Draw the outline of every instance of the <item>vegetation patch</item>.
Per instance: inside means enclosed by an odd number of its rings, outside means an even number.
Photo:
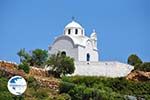
[[[74,77],[64,77],[62,78],[62,82],[60,86],[60,93],[67,93],[71,96],[73,100],[109,100],[124,100],[130,96],[134,96],[137,98],[144,98],[147,100],[149,97],[150,99],[150,82],[136,82],[128,80],[127,80],[124,78],[115,78],[97,77],[92,76],[94,77],[76,76],[72,76]]]

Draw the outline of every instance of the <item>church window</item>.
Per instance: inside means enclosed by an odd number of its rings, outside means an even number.
[[[78,34],[78,29],[75,29],[75,34]]]
[[[71,32],[71,29],[68,29],[68,34],[72,33]]]
[[[86,57],[87,55],[86,60],[89,61],[90,61],[90,54],[88,52],[87,54]]]
[[[61,54],[62,55],[66,56],[66,52],[64,51],[62,51]]]
[[[83,34],[83,30],[81,30],[82,36]]]

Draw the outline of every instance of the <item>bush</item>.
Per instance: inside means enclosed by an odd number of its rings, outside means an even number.
[[[83,100],[91,100],[89,99],[96,100],[102,100],[102,96],[100,90],[93,88],[86,88],[83,92]]]
[[[67,93],[71,96],[72,100],[83,100],[83,93],[86,87],[81,85],[77,85]]]
[[[13,95],[8,91],[7,86],[8,79],[3,77],[1,77],[0,80],[0,100],[13,100]]]
[[[40,84],[39,83],[34,77],[30,76],[30,78],[29,76],[27,80],[28,84],[28,87],[34,88],[34,90],[37,90],[39,88]]]
[[[101,98],[103,99],[101,100],[124,100],[124,96],[127,95],[132,95],[137,97],[141,97],[148,98],[150,93],[150,83],[149,81],[145,82],[136,82],[127,80],[124,78],[111,78],[101,77],[97,77],[91,76],[93,77],[81,76],[75,76],[71,77],[63,77],[62,80],[66,82],[73,83],[75,85],[74,88],[70,88],[70,90],[64,93],[68,93],[72,98],[74,100],[76,99],[81,100],[84,98],[85,100],[94,99],[93,95],[98,97]],[[95,100],[97,100],[96,98]]]
[[[54,99],[57,100],[71,100],[71,98],[69,94],[63,93],[62,94],[53,99],[54,100]],[[49,99],[48,98],[48,100],[49,100]],[[51,100],[51,99],[50,98],[50,100]]]
[[[127,60],[128,64],[135,66],[137,64],[142,64],[142,60],[135,54],[131,54],[128,58],[128,62]]]
[[[45,88],[40,88],[35,92],[34,92],[33,96],[34,96],[40,100],[44,100],[44,99],[48,98],[48,94],[49,90]]]
[[[60,85],[59,89],[60,93],[68,93],[68,91],[75,87],[75,84],[67,82],[61,82]]]
[[[2,92],[0,92],[0,100],[13,100],[13,96],[14,95],[10,94],[10,92],[6,91],[8,92],[4,91]]]
[[[22,69],[25,73],[29,73],[30,69],[30,68],[27,63],[23,62],[22,64],[18,65],[18,69]]]
[[[135,70],[146,71],[150,71],[150,62],[146,62],[141,64],[136,64],[135,66]]]

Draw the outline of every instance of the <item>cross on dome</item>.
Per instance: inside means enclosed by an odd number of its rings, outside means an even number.
[[[96,33],[96,31],[97,30],[93,29],[93,33]]]
[[[76,17],[72,16],[72,20],[75,20],[75,18]]]

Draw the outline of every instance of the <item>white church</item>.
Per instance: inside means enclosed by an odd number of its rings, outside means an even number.
[[[84,29],[80,24],[73,20],[65,26],[64,31],[62,35],[57,37],[54,41],[52,45],[49,46],[49,51],[48,49],[49,54],[55,54],[59,52],[60,52],[75,59],[75,71],[73,75],[93,76],[98,76],[115,77],[123,77],[129,74],[134,68],[133,66],[127,64],[121,63],[117,61],[99,61],[99,57],[97,45],[97,35],[94,29],[89,38],[87,35],[86,37]]]

